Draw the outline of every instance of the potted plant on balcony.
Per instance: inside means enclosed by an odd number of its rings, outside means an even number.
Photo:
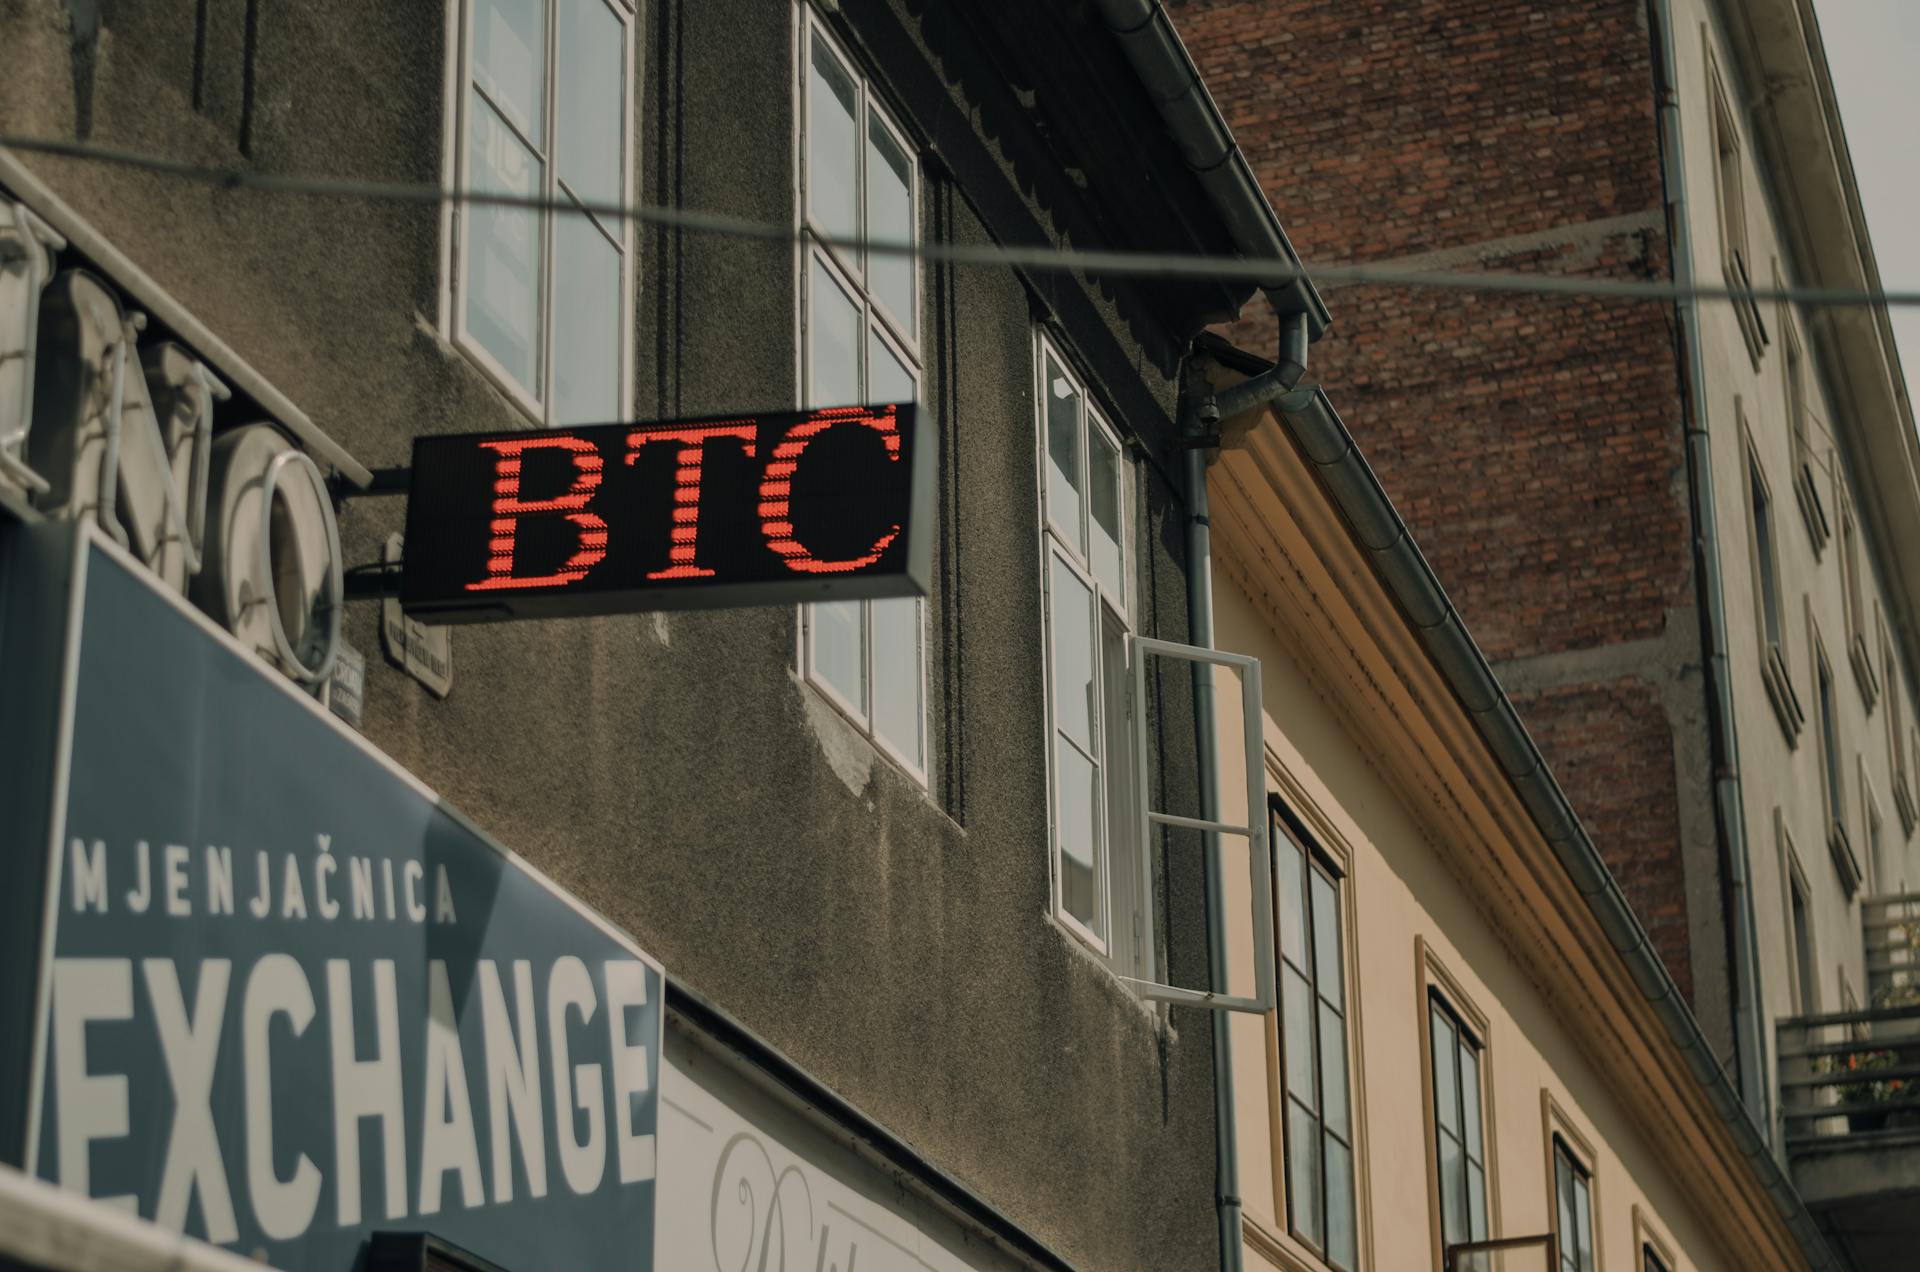
[[[1824,1074],[1845,1074],[1850,1080],[1834,1083],[1831,1088],[1841,1103],[1851,1105],[1872,1105],[1900,1098],[1908,1084],[1901,1080],[1876,1080],[1866,1076],[1873,1071],[1893,1067],[1897,1062],[1897,1052],[1883,1048],[1864,1048],[1835,1056],[1823,1057],[1816,1064],[1817,1071]],[[1855,1133],[1882,1129],[1888,1124],[1890,1109],[1857,1108],[1846,1114],[1850,1130]]]

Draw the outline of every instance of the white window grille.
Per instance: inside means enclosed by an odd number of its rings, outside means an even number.
[[[629,415],[634,299],[632,222],[606,209],[632,202],[633,10],[627,0],[461,0],[455,80],[455,181],[463,192],[545,199],[546,208],[461,203],[453,210],[448,313],[454,341],[501,389],[541,424],[552,426],[618,421]]]
[[[918,312],[921,291],[916,258],[857,247],[848,240],[914,241],[921,195],[918,158],[863,76],[809,7],[802,6],[798,101],[800,128],[799,255],[801,380],[804,403],[811,407],[919,400],[922,375]],[[923,786],[929,773],[926,721],[926,606],[919,598],[812,603],[801,607],[801,658],[807,679]]]

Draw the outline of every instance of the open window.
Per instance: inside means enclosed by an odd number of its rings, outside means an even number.
[[[1275,985],[1272,847],[1269,834],[1261,724],[1263,719],[1259,662],[1256,658],[1136,636],[1129,640],[1133,673],[1132,703],[1146,703],[1150,662],[1185,663],[1192,669],[1196,697],[1216,694],[1220,677],[1213,669],[1225,669],[1238,679],[1242,766],[1239,774],[1220,773],[1201,783],[1197,815],[1154,807],[1150,780],[1144,780],[1152,756],[1146,710],[1133,710],[1133,770],[1141,775],[1131,835],[1143,849],[1136,854],[1140,895],[1153,896],[1153,847],[1163,841],[1169,854],[1195,844],[1201,852],[1221,852],[1224,868],[1232,856],[1223,840],[1244,841],[1249,872],[1254,963],[1251,993],[1233,994],[1226,985],[1202,989],[1175,985],[1164,979],[1151,940],[1142,944],[1144,976],[1128,978],[1142,998],[1182,1005],[1265,1014],[1275,1009]]]

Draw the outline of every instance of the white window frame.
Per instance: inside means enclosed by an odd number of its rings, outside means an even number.
[[[1736,398],[1745,467],[1746,502],[1759,665],[1763,685],[1789,746],[1795,746],[1806,716],[1791,681],[1788,639],[1789,621],[1780,566],[1780,544],[1776,514],[1778,505],[1747,424],[1743,404]]]
[[[924,189],[920,147],[914,145],[873,91],[872,79],[807,3],[795,5],[793,158],[796,238],[795,265],[796,377],[802,406],[812,404],[810,307],[815,261],[860,314],[862,395],[871,379],[866,362],[868,342],[877,336],[910,376],[916,401],[922,396],[925,372],[921,333],[923,314],[915,312],[911,332],[866,285],[867,271],[857,252],[827,240],[827,230],[813,219],[809,206],[807,139],[811,131],[809,81],[813,44],[817,38],[832,54],[855,87],[857,152],[856,203],[865,231],[868,125],[875,121],[910,160],[910,217],[917,237]],[[873,704],[875,655],[873,601],[846,602],[859,605],[865,708],[847,699],[817,668],[818,631],[812,604],[797,606],[798,662],[804,681],[849,720],[883,754],[924,789],[931,786],[931,740],[928,719],[929,619],[927,600],[916,597],[919,760],[905,754],[877,729]],[[918,257],[912,258],[914,309],[924,310],[924,272]]]
[[[1134,523],[1139,477],[1134,457],[1094,402],[1088,379],[1044,329],[1037,334],[1034,360],[1036,493],[1040,513],[1043,664],[1048,790],[1050,909],[1053,919],[1114,965],[1117,977],[1145,1001],[1262,1014],[1272,1011],[1276,996],[1272,845],[1269,840],[1260,664],[1257,658],[1144,637],[1136,632],[1128,593],[1137,588]],[[1250,996],[1180,987],[1159,979],[1153,920],[1155,890],[1153,842],[1160,827],[1239,837],[1248,841],[1254,942],[1254,993]],[[1146,711],[1148,659],[1153,657],[1234,670],[1240,682],[1245,794],[1244,819],[1184,817],[1152,808]],[[1096,770],[1096,804],[1106,815],[1095,831],[1094,892],[1104,934],[1091,930],[1067,909],[1062,898],[1062,783],[1058,773],[1057,689],[1053,664],[1055,608],[1051,581],[1056,560],[1092,594],[1095,629],[1093,679],[1098,687],[1088,726],[1103,754],[1087,757]],[[1070,378],[1079,395],[1080,524],[1069,528],[1055,515],[1049,491],[1048,366]],[[1078,544],[1092,544],[1093,495],[1089,462],[1096,430],[1118,460],[1119,596],[1115,596]],[[1109,626],[1124,634],[1126,701],[1108,702],[1105,688],[1115,680],[1106,662]],[[1117,949],[1112,937],[1117,917],[1112,912],[1117,888],[1132,902],[1134,935],[1125,949]],[[1117,818],[1110,780],[1120,764],[1132,795],[1131,816]],[[1117,756],[1106,749],[1122,736],[1107,717],[1115,708],[1132,716]]]
[[[1734,292],[1733,308],[1754,368],[1759,367],[1769,339],[1759,306],[1753,295],[1755,284],[1745,186],[1744,152],[1736,119],[1710,47],[1707,55],[1710,125],[1722,269],[1727,287]]]
[[[539,210],[542,270],[537,306],[541,340],[539,386],[527,386],[510,372],[468,331],[464,289],[469,285],[466,264],[471,208],[457,199],[450,201],[444,215],[440,302],[440,334],[472,362],[499,391],[523,411],[537,427],[556,427],[553,393],[555,312],[553,297],[557,209]],[[449,46],[443,171],[455,191],[468,190],[472,92],[479,88],[474,79],[473,37],[475,0],[447,0]],[[636,287],[636,246],[633,220],[623,217],[618,220],[616,245],[622,260],[616,408],[623,416],[632,410]],[[599,0],[618,21],[624,33],[621,203],[631,206],[634,201],[638,93],[635,78],[637,13],[633,0]],[[556,121],[557,36],[559,0],[545,0],[543,107],[546,135],[534,150],[543,156],[542,197],[555,204],[577,197],[561,183],[553,156]],[[517,125],[507,118],[507,126],[525,143]]]
[[[1133,514],[1137,476],[1126,447],[1092,402],[1085,378],[1043,330],[1037,336],[1034,367],[1036,461],[1042,547],[1039,584],[1042,600],[1049,827],[1050,904],[1054,918],[1102,956],[1116,957],[1110,938],[1087,927],[1066,908],[1062,892],[1061,785],[1055,748],[1058,735],[1053,661],[1054,609],[1051,566],[1057,558],[1093,595],[1096,636],[1104,635],[1109,619],[1118,624],[1130,645],[1135,635],[1126,593],[1134,578]],[[1051,363],[1074,381],[1081,403],[1081,485],[1079,542],[1089,542],[1092,500],[1084,477],[1093,428],[1113,446],[1123,465],[1119,495],[1121,595],[1116,597],[1099,578],[1077,544],[1062,539],[1048,492],[1047,368]],[[1104,821],[1095,844],[1095,895],[1104,920],[1096,926],[1112,933],[1113,849],[1116,827]],[[1100,808],[1111,808],[1108,785],[1113,758],[1103,748],[1112,735],[1106,716],[1112,704],[1097,694],[1090,728],[1104,750],[1100,757],[1089,757],[1096,767]],[[1149,952],[1134,964],[1144,971],[1151,957],[1151,862],[1145,867],[1146,888],[1135,897],[1141,934],[1136,946]],[[1095,684],[1105,685],[1104,640],[1095,638]],[[1129,766],[1128,781],[1138,781],[1131,750],[1120,759]]]

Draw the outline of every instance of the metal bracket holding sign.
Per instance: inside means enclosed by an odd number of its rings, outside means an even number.
[[[410,616],[446,623],[924,595],[931,577],[935,447],[919,435],[912,402],[546,431],[423,437],[415,439],[400,604]]]
[[[1149,781],[1139,781],[1137,833],[1149,844],[1156,827],[1178,828],[1247,839],[1250,856],[1255,990],[1252,996],[1234,996],[1219,990],[1197,990],[1151,980],[1153,953],[1148,948],[1149,979],[1133,982],[1141,998],[1180,1005],[1265,1014],[1275,1006],[1275,954],[1272,871],[1263,771],[1262,702],[1259,659],[1252,657],[1137,636],[1131,639],[1134,703],[1143,705],[1147,700],[1146,665],[1149,656],[1237,670],[1240,679],[1245,764],[1246,814],[1244,823],[1211,818],[1189,817],[1153,809]],[[1148,773],[1149,743],[1145,709],[1134,710],[1136,772]],[[1152,852],[1141,852],[1142,896],[1152,896]]]
[[[381,640],[383,651],[390,662],[423,685],[439,699],[449,697],[453,681],[450,631],[447,627],[428,625],[405,614],[396,593],[381,598]],[[383,547],[382,562],[394,573],[398,573],[403,557],[403,537],[396,534],[389,536]]]

